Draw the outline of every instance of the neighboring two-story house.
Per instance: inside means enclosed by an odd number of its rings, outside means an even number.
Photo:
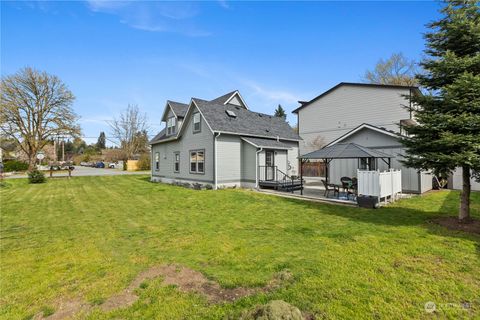
[[[311,100],[307,102],[300,102],[300,106],[292,112],[298,115],[298,126],[299,134],[302,138],[299,147],[302,155],[319,149],[323,146],[329,146],[340,142],[345,143],[352,142],[363,146],[372,148],[394,156],[392,160],[392,168],[402,169],[402,188],[404,192],[422,193],[432,188],[432,177],[429,173],[406,167],[400,162],[405,151],[400,141],[402,133],[402,125],[414,124],[414,109],[410,105],[408,96],[421,93],[417,87],[342,82]],[[366,165],[355,159],[344,159],[331,162],[329,172],[330,182],[339,183],[342,176],[355,176],[357,169]],[[382,170],[387,169],[387,164],[376,161],[369,164],[370,168]]]
[[[283,118],[251,111],[237,90],[209,101],[196,98],[192,98],[189,104],[167,101],[162,119],[166,127],[150,141],[152,156],[152,181],[171,183],[176,182],[197,183],[215,188],[236,186],[250,188],[259,186],[259,181],[276,178],[276,173],[264,170],[266,168],[274,168],[289,176],[298,175],[298,144],[301,139]]]

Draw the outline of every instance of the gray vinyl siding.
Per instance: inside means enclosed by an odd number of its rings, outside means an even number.
[[[241,140],[239,136],[227,135],[220,135],[217,139],[217,184],[237,182],[240,183],[241,179],[241,163],[242,159],[241,154]]]
[[[361,87],[345,85],[340,87],[304,108],[300,109],[298,113],[299,131],[299,135],[303,138],[303,142],[300,142],[300,155],[319,149],[312,146],[313,141],[319,136],[323,138],[324,142],[327,144],[353,129],[363,123],[367,123],[375,126],[384,127],[390,130],[398,131],[398,124],[400,120],[410,118],[410,114],[403,106],[408,105],[408,101],[401,95],[409,95],[409,89],[368,87]]]
[[[156,152],[160,152],[160,170],[157,171],[153,165],[152,174],[154,176],[174,179],[198,181],[209,183],[213,183],[214,177],[214,154],[213,135],[202,118],[202,125],[201,132],[193,134],[191,115],[189,119],[185,119],[186,130],[183,132],[183,136],[178,140],[152,145],[152,156]],[[190,150],[205,150],[205,155],[204,174],[200,174],[190,173]],[[174,172],[174,152],[180,152],[180,172]]]
[[[256,182],[256,156],[257,148],[246,142],[242,140],[241,149],[242,158],[241,171],[241,176],[243,181],[248,182]]]
[[[256,164],[257,148],[242,140],[240,136],[227,135],[223,134],[217,138],[217,184],[228,183],[255,182],[256,176]],[[298,142],[289,142],[281,141],[292,146],[291,150],[274,150],[275,154],[275,165],[283,172],[289,175],[298,173],[296,161],[298,156]],[[258,166],[265,166],[265,150],[262,150],[259,154]],[[289,170],[289,164],[292,169]]]
[[[363,129],[341,141],[343,143],[356,143],[363,146],[372,148],[395,157],[391,159],[391,168],[402,170],[402,192],[422,193],[431,189],[431,175],[425,172],[421,173],[416,169],[406,167],[400,162],[405,154],[405,150],[397,138],[368,129]],[[352,177],[356,176],[358,167],[358,159],[335,159],[330,163],[329,178],[330,182],[339,184],[341,177],[345,176]],[[380,159],[377,159],[377,168],[381,171],[388,170],[388,165]]]

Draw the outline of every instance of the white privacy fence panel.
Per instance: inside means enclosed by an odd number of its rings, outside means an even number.
[[[357,170],[358,186],[358,194],[361,195],[376,196],[380,198],[384,198],[388,197],[395,198],[398,193],[401,193],[402,189],[401,170],[391,170],[382,172],[378,171],[373,171]]]

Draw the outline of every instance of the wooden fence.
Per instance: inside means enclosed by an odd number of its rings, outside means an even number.
[[[324,177],[325,175],[325,163],[323,162],[308,162],[303,164],[302,168],[303,172],[303,176],[310,177]]]

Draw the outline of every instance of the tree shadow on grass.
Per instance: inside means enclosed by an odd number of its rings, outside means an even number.
[[[315,203],[297,199],[285,198],[281,198],[285,201],[294,203],[302,208],[310,210],[319,210],[323,214],[336,216],[358,222],[378,225],[395,227],[410,226],[420,226],[426,228],[429,233],[443,237],[447,236],[475,241],[477,249],[477,252],[480,256],[480,235],[478,234],[450,230],[432,221],[440,217],[455,216],[458,214],[459,198],[459,192],[440,191],[436,191],[431,194],[401,200],[394,204],[376,209],[368,209],[331,204]],[[480,193],[474,193],[471,199],[472,204],[471,213],[475,219],[480,219]],[[448,194],[435,194],[435,192],[448,192]]]

